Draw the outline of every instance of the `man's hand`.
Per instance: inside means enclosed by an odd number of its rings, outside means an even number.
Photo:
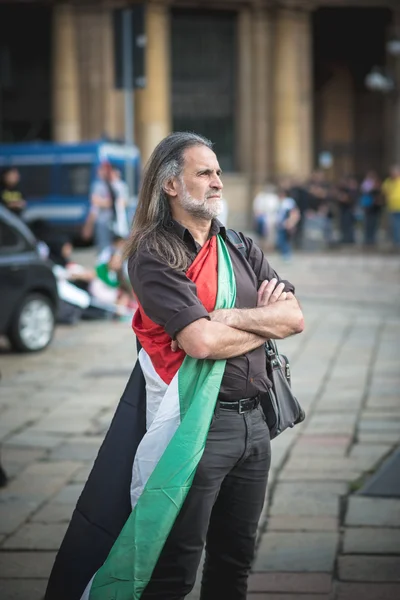
[[[272,304],[278,301],[285,301],[288,297],[288,293],[284,291],[285,284],[281,283],[277,285],[277,280],[278,279],[274,278],[269,281],[267,280],[263,281],[258,291],[257,307],[267,306]]]
[[[176,352],[178,349],[182,349],[177,340],[172,340],[171,343],[171,348],[172,352]]]

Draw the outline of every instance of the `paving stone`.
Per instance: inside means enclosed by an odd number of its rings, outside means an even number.
[[[332,457],[336,456],[339,457],[344,457],[347,452],[347,448],[342,446],[323,446],[302,444],[296,443],[295,452],[297,457],[303,456],[308,457],[312,457],[316,456],[323,457]]]
[[[357,458],[341,457],[337,457],[335,456],[330,458],[314,456],[315,457],[300,457],[296,456],[296,453],[293,453],[289,461],[286,462],[285,467],[286,469],[291,470],[298,468],[303,470],[307,470],[346,471],[354,471],[368,469],[376,463],[373,456],[369,455],[363,455]]]
[[[63,434],[82,434],[89,430],[91,426],[90,419],[81,417],[77,418],[69,418],[69,419],[57,417],[44,419],[41,420],[31,428],[31,432],[42,433],[46,432],[56,434],[58,433]]]
[[[251,594],[251,593],[247,595],[247,600],[331,600],[331,595],[311,594],[289,594],[259,593]]]
[[[291,470],[284,468],[278,475],[278,482],[291,481],[303,482],[308,481],[330,482],[334,481],[341,482],[351,482],[357,480],[363,472],[359,471],[348,470],[336,471],[326,471],[322,470],[318,471],[307,471],[295,469]]]
[[[54,497],[51,499],[56,503],[61,503],[72,504],[76,503],[78,499],[81,494],[83,487],[82,483],[73,483],[67,485]]]
[[[7,489],[9,493],[26,494],[32,497],[44,500],[55,493],[60,490],[64,483],[69,480],[74,473],[81,467],[81,463],[69,462],[39,462],[28,467],[13,481],[10,484]]]
[[[324,573],[307,573],[281,572],[267,573],[253,572],[249,578],[248,591],[252,593],[263,592],[275,592],[280,593],[284,592],[293,593],[316,593],[325,594],[330,592],[332,585],[332,579],[330,574]]]
[[[269,571],[330,572],[333,568],[338,540],[337,534],[329,532],[301,532],[279,533],[269,532],[261,541],[254,566],[254,571]]]
[[[40,460],[45,454],[45,450],[41,449],[31,449],[10,447],[2,445],[1,457],[3,466],[9,478],[12,478],[19,474],[27,466],[37,460]]]
[[[344,535],[343,554],[372,554],[376,555],[381,554],[400,554],[400,529],[387,528],[383,529],[362,527],[364,528],[351,528],[345,529]]]
[[[373,498],[358,496],[354,496],[349,499],[345,522],[346,526],[391,527],[400,527],[400,499]]]
[[[279,483],[274,490],[272,505],[269,513],[273,516],[291,515],[296,516],[328,516],[337,517],[339,510],[339,503],[338,496],[346,490],[343,484],[333,483],[321,485],[314,482],[309,484],[283,483]]]
[[[48,578],[53,564],[56,552],[22,552],[0,551],[0,578],[11,579],[15,578],[28,579],[33,578],[35,579]]]
[[[337,600],[393,600],[400,597],[400,584],[392,583],[349,583],[339,582],[337,586]]]
[[[374,406],[379,408],[383,411],[386,409],[398,408],[399,404],[399,397],[398,393],[390,396],[387,395],[383,396],[379,394],[375,395],[370,394],[367,400],[366,407],[372,407]]]
[[[286,515],[284,516],[271,516],[268,520],[268,525],[267,527],[268,531],[337,531],[338,527],[338,521],[336,517],[320,517],[290,516]]]
[[[300,445],[305,444],[310,445],[314,445],[318,446],[323,445],[329,447],[333,447],[338,446],[347,448],[350,444],[352,440],[352,436],[345,436],[341,435],[337,436],[325,436],[308,434],[306,430],[298,440],[297,444]]]
[[[70,460],[89,461],[93,461],[96,457],[101,444],[97,436],[93,439],[87,439],[84,441],[78,441],[74,440],[61,445],[50,454],[50,460]]]
[[[63,503],[56,503],[51,501],[33,515],[30,519],[32,522],[49,523],[58,523],[69,522],[72,516],[75,507],[75,503],[71,504]]]
[[[1,600],[43,600],[47,584],[47,579],[3,579],[1,582]]]
[[[40,499],[22,497],[16,494],[11,494],[7,492],[2,492],[0,495],[0,534],[9,534],[16,530],[20,525],[26,521],[31,514],[35,512],[40,504]]]
[[[395,434],[400,431],[400,424],[399,420],[386,420],[366,419],[362,418],[358,425],[358,429],[360,433],[362,432],[367,433],[372,432],[390,432]]]
[[[381,432],[360,432],[357,434],[357,438],[360,443],[373,444],[384,444],[382,443],[396,444],[400,443],[400,433],[383,431]]]
[[[20,407],[19,404],[13,406],[3,411],[1,417],[1,429],[3,434],[9,434],[18,429],[24,426],[34,422],[43,415],[43,409],[28,406]]]
[[[388,453],[392,450],[393,446],[388,444],[370,444],[356,443],[352,448],[349,454],[349,458],[354,458],[356,459],[362,457],[371,456],[377,462],[384,458]]]
[[[66,531],[68,524],[60,524],[28,523],[22,527],[3,544],[3,549],[18,550],[58,550]]]
[[[338,561],[339,575],[339,579],[343,581],[400,582],[400,557],[376,556],[348,556],[340,556]]]
[[[87,480],[92,469],[92,463],[86,465],[80,469],[75,474],[72,479],[73,482],[80,483],[85,483]],[[269,476],[269,483],[271,480],[271,471],[270,469]]]
[[[54,435],[44,433],[32,432],[30,427],[22,432],[14,435],[7,439],[4,447],[11,446],[19,446],[23,447],[53,449],[60,445],[66,438],[60,434]]]

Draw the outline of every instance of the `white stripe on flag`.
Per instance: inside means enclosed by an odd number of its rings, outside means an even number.
[[[146,403],[148,402],[147,387],[148,381],[152,396],[152,414],[158,403],[158,408],[152,418],[150,426],[138,447],[133,464],[131,485],[130,492],[132,509],[134,508],[148,480],[180,424],[181,420],[178,384],[178,371],[168,386],[164,383],[155,371],[150,359],[142,348],[139,355],[140,362],[146,382]],[[159,394],[157,399],[157,389]]]
[[[139,353],[138,358],[146,383],[146,429],[149,429],[158,411],[161,401],[165,394],[168,388],[168,384],[165,383],[156,372],[149,356],[142,348]]]

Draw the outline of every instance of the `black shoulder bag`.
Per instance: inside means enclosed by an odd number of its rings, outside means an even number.
[[[268,340],[264,345],[266,357],[266,368],[268,377],[272,385],[265,394],[261,394],[260,401],[270,432],[270,437],[272,440],[286,429],[293,426],[298,423],[302,422],[305,418],[305,413],[291,390],[291,377],[289,361],[286,356],[279,354],[276,344],[274,340]],[[229,239],[248,261],[246,247],[242,238],[235,230],[228,229],[227,234]]]

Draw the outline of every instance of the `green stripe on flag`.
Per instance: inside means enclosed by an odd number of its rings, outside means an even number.
[[[199,360],[186,356],[178,373],[178,382],[181,417],[181,423],[148,480],[142,494],[127,521],[104,564],[95,575],[89,594],[89,600],[139,600],[149,580],[170,531],[181,508],[192,483],[198,464],[203,453],[210,424],[225,368],[226,361]],[[230,257],[224,241],[218,235],[218,288],[216,308],[230,308],[234,306],[236,295],[236,284]]]

